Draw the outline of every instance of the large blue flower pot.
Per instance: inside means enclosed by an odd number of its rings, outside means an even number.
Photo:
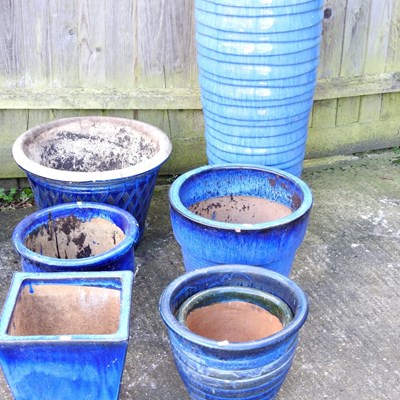
[[[94,202],[111,204],[129,211],[137,220],[140,226],[138,244],[144,231],[146,217],[160,167],[168,158],[173,147],[166,134],[156,127],[139,121],[121,118],[102,117],[92,116],[61,119],[37,126],[27,131],[16,140],[13,147],[13,155],[16,162],[26,173],[39,208],[43,208],[58,204],[70,202]]]
[[[267,2],[260,0],[251,1],[245,0],[195,0],[197,58],[201,93],[205,124],[205,132],[209,164],[238,162],[273,166],[299,176],[302,170],[308,128],[307,123],[312,106],[319,59],[319,49],[322,26],[322,0],[272,0]],[[304,115],[306,120],[294,141],[298,150],[293,154],[290,145],[286,152],[281,142],[287,143],[287,138],[280,133],[283,119],[292,118],[297,119]],[[233,136],[241,136],[245,140],[234,148],[230,147],[229,137],[217,137],[214,124],[216,120],[226,125]],[[262,148],[274,156],[261,158],[258,153],[253,151],[253,147]],[[250,129],[262,126],[268,125],[261,136],[252,134]],[[297,131],[288,120],[285,124],[289,132]],[[214,135],[209,134],[214,128]],[[252,144],[246,142],[251,138]]]
[[[186,273],[169,284],[162,294],[160,301],[160,312],[163,320],[167,327],[172,350],[179,373],[192,399],[228,399],[267,400],[275,397],[286,377],[291,365],[296,350],[298,334],[307,317],[308,303],[303,291],[291,280],[271,271],[255,267],[239,265],[224,265],[211,267]],[[211,288],[226,287],[225,286],[256,289],[269,293],[283,301],[292,311],[293,319],[280,331],[268,337],[248,342],[218,342],[193,333],[177,317],[181,306],[194,295]],[[225,301],[222,294],[220,301]]]
[[[26,272],[55,272],[100,271],[135,270],[134,246],[139,236],[139,227],[133,216],[128,212],[117,207],[98,203],[68,203],[50,207],[37,211],[26,217],[15,227],[12,238],[14,247],[21,257],[22,270]]]
[[[0,362],[4,374],[15,400],[74,400],[79,399],[118,400],[129,337],[129,327],[133,273],[129,271],[119,272],[38,274],[20,273],[15,274],[4,306],[0,323]]]
[[[243,264],[259,266],[270,269],[285,275],[289,275],[296,252],[305,236],[312,204],[312,194],[307,185],[298,178],[290,174],[276,169],[252,165],[223,164],[200,167],[181,175],[171,186],[169,196],[172,227],[176,239],[181,247],[185,267],[187,271],[219,264]],[[190,211],[193,204],[222,196],[251,196],[274,201],[289,207],[292,212],[290,215],[271,221],[247,224],[209,219]]]

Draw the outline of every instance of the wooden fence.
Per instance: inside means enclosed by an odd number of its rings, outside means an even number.
[[[198,89],[194,36],[193,0],[0,0],[0,178],[24,176],[11,158],[11,146],[16,137],[29,127],[57,118],[80,115],[112,115],[139,119],[158,126],[169,134],[174,146],[173,154],[163,169],[163,173],[179,173],[206,162],[203,134],[204,128]],[[310,126],[307,153],[308,158],[355,152],[400,145],[400,0],[326,0],[318,84]]]

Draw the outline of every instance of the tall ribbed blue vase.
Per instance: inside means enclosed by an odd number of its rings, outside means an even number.
[[[199,79],[205,124],[205,134],[209,164],[224,163],[236,163],[259,164],[281,169],[298,176],[301,174],[307,136],[309,115],[312,107],[319,59],[319,49],[322,26],[322,0],[195,0],[197,58],[199,70]]]

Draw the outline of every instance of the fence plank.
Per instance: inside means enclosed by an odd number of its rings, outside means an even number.
[[[359,76],[363,75],[366,52],[367,37],[370,6],[372,0],[348,0],[346,10],[346,20],[343,44],[342,60],[341,67],[340,76],[344,76],[348,77],[355,76]]]
[[[51,57],[49,36],[49,24],[50,18],[48,4],[40,0],[25,0],[20,9],[21,15],[19,16],[20,20],[21,28],[23,32],[23,39],[24,43],[23,47],[25,64],[24,66],[25,78],[25,86],[49,86],[51,74]]]
[[[360,116],[359,120],[362,122],[367,121],[376,121],[380,119],[381,109],[382,97],[381,93],[376,95],[362,96],[360,106]]]
[[[136,9],[137,4],[136,0],[120,0],[116,1],[106,1],[105,32],[106,79],[107,86],[117,88],[134,89],[137,85],[137,80],[135,72],[138,63]]]
[[[332,100],[326,100],[318,101],[314,102],[312,118],[312,128],[325,128],[334,127],[336,122],[337,99]]]
[[[139,57],[141,64],[141,85],[148,87],[169,87],[173,86],[184,87],[197,80],[194,40],[193,15],[193,3],[186,0],[138,0],[138,6],[137,20],[138,28]]]
[[[1,1],[0,4],[0,84],[5,87],[20,86],[24,85],[25,78],[24,74],[25,68],[25,58],[23,55],[23,33],[21,27],[21,22],[19,17],[21,14],[21,0],[10,1],[12,2]]]
[[[392,12],[390,33],[388,49],[387,61],[386,72],[395,72],[400,70],[400,2],[397,0],[393,0],[393,7]]]
[[[323,29],[322,33],[320,54],[319,77],[322,78],[329,78],[339,76],[340,72],[342,48],[345,21],[346,7],[347,0],[326,0],[324,7]]]
[[[169,0],[167,4],[167,22],[166,28],[167,33],[166,40],[169,45],[166,48],[166,87],[178,87],[197,86],[197,70],[195,40],[194,13],[194,2],[185,0]]]
[[[349,98],[344,98],[338,99],[337,113],[336,118],[336,125],[344,125],[357,122],[359,120],[360,104],[360,97],[351,97]]]
[[[49,38],[49,55],[51,59],[50,70],[50,77],[49,87],[64,87],[69,88],[77,86],[79,81],[78,41],[78,28],[77,24],[78,20],[77,10],[73,1],[56,0],[48,2],[49,6],[49,18],[48,22]]]
[[[365,74],[377,74],[385,70],[390,32],[391,22],[391,17],[393,8],[394,0],[373,0],[371,4],[370,17],[368,29],[366,56],[364,71]]]
[[[78,51],[79,65],[79,81],[76,86],[95,88],[103,87],[107,85],[106,74],[106,62],[105,39],[105,0],[99,0],[93,1],[87,0],[77,1],[78,13],[78,33],[79,47]]]
[[[306,158],[316,158],[340,154],[343,155],[366,151],[391,147],[400,145],[400,118],[384,121],[380,120],[354,123],[352,124],[337,126],[332,129],[321,128],[319,129],[312,128],[308,136],[306,154]],[[381,135],[383,130],[386,135]]]
[[[49,109],[53,108],[62,109],[113,109],[164,110],[183,109],[188,110],[201,109],[199,90],[195,88],[140,88],[129,90],[122,90],[111,88],[96,89],[90,88],[12,88],[2,87],[0,91],[0,109]],[[383,74],[357,77],[323,79],[318,82],[314,99],[319,100],[326,100],[347,97],[353,97],[365,95],[400,92],[400,72]]]
[[[165,11],[168,0],[137,0],[138,47],[138,51],[140,63],[140,85],[147,87],[166,87],[165,76],[165,57],[166,47],[165,26],[168,22],[165,18],[166,16]]]
[[[391,119],[400,118],[400,93],[389,93],[382,96],[381,119],[386,120]],[[399,127],[399,135],[400,133],[400,125]]]
[[[17,165],[12,158],[11,149],[16,138],[28,128],[28,112],[25,110],[0,110],[0,124],[1,128],[0,143],[0,162],[1,166],[0,171],[0,178],[19,177],[23,177],[24,173]]]

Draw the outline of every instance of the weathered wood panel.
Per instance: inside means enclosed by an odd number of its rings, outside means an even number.
[[[345,22],[345,29],[343,41],[342,59],[340,71],[340,76],[350,77],[363,75],[366,56],[367,41],[368,33],[368,26],[371,4],[373,0],[347,0]]]
[[[174,146],[173,154],[162,170],[166,173],[178,173],[206,162],[204,142],[204,125],[198,88],[194,36],[194,12],[193,1],[183,0],[29,0],[0,1],[0,164],[0,177],[23,176],[11,159],[11,146],[16,137],[30,126],[57,118],[78,115],[113,115],[139,119],[161,127],[170,137]],[[310,121],[310,130],[307,157],[344,153],[400,144],[400,2],[395,0],[326,0],[318,82],[314,107]]]
[[[185,110],[201,109],[200,95],[198,88],[173,87],[169,88],[138,88],[130,90],[122,90],[111,88],[106,89],[66,88],[16,88],[1,88],[0,93],[0,109],[47,109],[51,108],[64,109],[143,109],[164,110],[168,109]],[[400,92],[400,72],[386,73],[374,75],[365,75],[359,77],[320,79],[315,94],[315,100],[323,100],[377,94]]]
[[[343,39],[346,17],[346,4],[347,0],[325,0],[325,9],[323,23],[323,28],[321,40],[319,75],[320,78],[325,79],[333,77],[338,77],[340,73],[341,62],[342,58]]]
[[[24,34],[21,28],[21,18],[18,16],[22,15],[21,10],[21,2],[17,0],[13,1],[0,1],[0,83],[1,87],[11,87],[24,86],[25,82],[25,73],[26,69],[24,51]]]
[[[315,128],[311,129],[307,144],[306,158],[315,158],[339,154],[351,154],[364,151],[386,148],[400,145],[400,118],[390,119],[384,122],[377,120],[360,122],[338,126],[331,128]],[[382,130],[386,132],[382,136]]]
[[[391,24],[391,19],[393,11],[394,2],[390,0],[381,0],[380,2],[372,1],[370,8],[370,17],[369,26],[367,40],[366,56],[364,68],[364,74],[370,75],[374,74],[378,74],[385,71],[387,59]]]
[[[193,2],[185,0],[138,0],[137,14],[138,32],[138,40],[142,85],[148,87],[185,87],[197,82],[197,72],[195,58],[193,11]]]
[[[49,88],[68,88],[75,87],[79,80],[78,42],[77,12],[74,1],[51,1],[49,4],[49,19],[50,23],[48,24],[50,53],[51,54],[49,84]]]
[[[389,40],[387,57],[386,68],[386,72],[396,72],[400,71],[400,2],[397,0],[393,0],[391,19]]]

